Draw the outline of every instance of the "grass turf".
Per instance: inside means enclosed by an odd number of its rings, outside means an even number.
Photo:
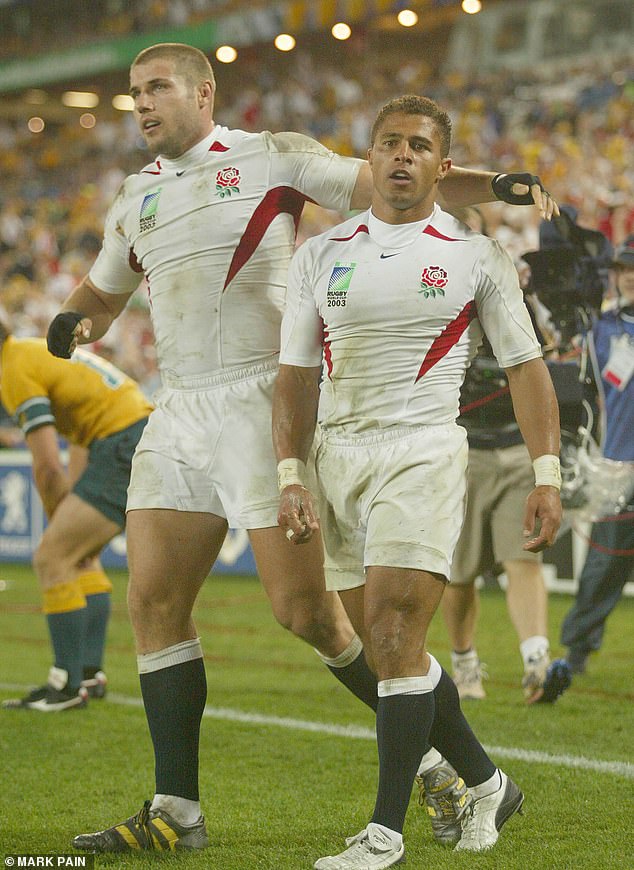
[[[311,867],[317,857],[342,850],[344,837],[357,832],[372,814],[376,781],[376,755],[372,714],[331,677],[312,651],[275,625],[263,592],[255,578],[212,576],[202,590],[195,613],[207,664],[210,714],[203,721],[201,740],[201,791],[212,847],[201,854],[172,856],[148,854],[97,856],[96,867],[146,867],[157,863],[220,870],[289,870]],[[483,590],[478,642],[480,657],[488,664],[487,701],[465,704],[468,719],[494,759],[519,783],[526,795],[525,816],[511,819],[493,852],[475,856],[455,854],[434,844],[428,822],[413,796],[405,832],[409,867],[542,868],[623,868],[630,866],[634,849],[632,830],[632,754],[633,712],[631,631],[634,601],[623,600],[610,619],[602,653],[590,659],[588,670],[556,704],[525,707],[520,688],[521,662],[502,592]],[[0,755],[3,764],[0,797],[0,854],[69,852],[72,835],[117,823],[137,810],[153,790],[151,747],[139,694],[131,632],[125,609],[125,574],[113,572],[114,594],[106,664],[111,700],[92,703],[87,709],[47,717],[27,711],[0,711]],[[35,580],[27,567],[1,565],[0,576],[6,587],[0,594],[0,697],[4,699],[44,680],[50,661],[49,645]],[[556,655],[559,624],[572,599],[552,594],[550,601],[551,641]],[[448,668],[449,648],[441,618],[437,617],[430,632],[430,648]],[[301,722],[360,727],[359,738],[307,730]],[[618,769],[594,770],[600,761],[622,763]]]

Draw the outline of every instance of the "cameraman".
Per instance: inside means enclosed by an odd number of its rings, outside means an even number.
[[[630,235],[616,250],[612,267],[617,297],[615,306],[603,311],[593,324],[588,337],[591,352],[596,362],[597,383],[601,399],[604,435],[602,447],[603,456],[611,460],[634,462],[634,316],[634,235]],[[619,515],[607,517],[593,524],[589,551],[580,578],[575,602],[563,621],[560,640],[568,649],[567,660],[573,673],[584,674],[589,653],[600,648],[607,618],[617,604],[634,565],[634,497]]]
[[[508,579],[506,594],[508,612],[518,637],[524,668],[522,686],[526,703],[553,702],[571,684],[568,664],[560,659],[551,663],[547,627],[547,594],[542,569],[542,555],[524,551],[521,530],[526,498],[534,487],[534,474],[529,454],[524,444],[515,418],[504,371],[500,368],[485,344],[468,371],[461,397],[461,415],[458,422],[467,430],[469,446],[467,505],[465,520],[454,558],[450,585],[446,586],[442,601],[443,614],[452,646],[453,677],[462,699],[482,699],[486,696],[482,683],[483,672],[475,645],[475,632],[479,609],[479,596],[474,582],[480,574],[505,572]],[[477,209],[469,208],[457,216],[474,229],[486,233]],[[529,304],[529,310],[535,322],[535,313]],[[544,337],[535,323],[538,336]]]

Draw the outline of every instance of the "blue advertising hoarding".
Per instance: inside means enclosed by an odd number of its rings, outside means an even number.
[[[0,562],[30,563],[35,549],[46,524],[46,516],[32,477],[30,452],[26,450],[1,450],[0,455]],[[219,573],[244,574],[256,574],[255,565],[246,530],[230,530],[213,570]],[[127,568],[125,535],[121,534],[114,538],[104,550],[101,557],[104,567]]]

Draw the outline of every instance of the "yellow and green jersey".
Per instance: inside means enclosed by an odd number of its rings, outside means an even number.
[[[73,444],[86,447],[93,441],[113,434],[148,416],[153,408],[136,383],[107,361],[83,349],[77,349],[70,360],[61,359],[49,354],[45,339],[9,337],[2,345],[0,375],[0,397],[7,411],[15,416],[25,435],[44,425],[54,425],[60,434]]]

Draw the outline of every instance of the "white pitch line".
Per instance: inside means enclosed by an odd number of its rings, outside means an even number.
[[[206,706],[203,715],[210,718],[253,725],[260,725],[284,728],[290,730],[312,732],[346,738],[372,740],[376,739],[374,730],[366,727],[351,725],[340,725],[253,713],[248,713],[234,709]],[[531,763],[556,765],[576,769],[584,769],[634,779],[634,764],[620,761],[608,761],[565,754],[552,754],[537,750],[529,750],[512,747],[485,746],[486,751],[492,755]],[[123,706],[142,708],[141,698],[112,693],[108,693],[108,702]],[[0,690],[22,692],[27,688],[22,685],[0,683]]]
[[[352,725],[340,725],[253,713],[249,713],[229,708],[221,708],[206,706],[203,715],[210,718],[242,723],[278,727],[292,730],[326,734],[346,738],[376,740],[374,729]],[[592,770],[601,773],[606,773],[634,779],[634,764],[618,761],[607,761],[566,754],[552,754],[537,750],[527,750],[513,747],[485,746],[485,750],[492,755],[531,763],[552,764],[569,768]],[[141,699],[126,696],[109,694],[108,700],[122,705],[135,706],[142,706]]]

